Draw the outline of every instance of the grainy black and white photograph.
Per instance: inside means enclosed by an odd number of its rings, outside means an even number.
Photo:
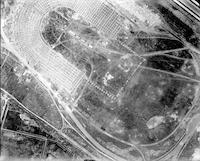
[[[200,161],[200,0],[1,0],[1,16],[0,95],[1,118],[0,143],[0,161]]]

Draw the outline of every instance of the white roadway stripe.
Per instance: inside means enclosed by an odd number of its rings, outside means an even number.
[[[190,10],[183,4],[181,4],[183,3],[178,0],[173,0],[173,1],[183,8],[188,12],[199,21],[200,21],[200,17],[195,14],[196,13],[191,12],[191,10]]]
[[[79,71],[74,70],[74,68],[63,63],[58,61],[59,62],[56,62],[52,60],[52,62],[50,61],[47,65],[49,68],[54,69],[55,72],[58,73],[62,73],[62,74],[64,78],[64,79],[68,80],[72,82],[76,81],[77,78],[79,74]]]
[[[85,19],[89,22],[91,23],[94,16],[98,9],[101,7],[102,3],[103,2],[97,1],[92,0],[90,4],[92,6],[94,6],[89,8],[88,8],[86,16],[85,14]]]
[[[198,7],[193,3],[189,0],[183,0],[185,1],[181,1],[181,3],[185,4],[186,7],[190,8],[190,10],[194,12],[196,15],[200,16],[200,8]]]
[[[98,16],[96,20],[97,20],[96,26],[101,30],[102,30],[102,28],[106,23],[108,20],[111,15],[112,17],[112,13],[115,12],[110,8],[104,4],[102,4],[102,5],[98,12],[97,13]]]
[[[192,2],[198,6],[200,6],[200,4],[195,0],[191,0]]]
[[[72,84],[73,86],[72,82],[63,75],[62,72],[58,71],[58,69],[52,68],[48,66],[47,66],[43,63],[40,64],[42,70],[41,73],[45,78],[49,79],[60,86],[60,85],[66,89],[68,93],[71,93],[72,91]]]
[[[107,34],[111,34],[111,36],[115,36],[120,29],[118,21],[118,13],[115,11],[109,6],[103,2],[99,0],[98,1],[94,0],[90,0],[86,1],[78,0],[75,5],[75,11],[82,16],[91,24]],[[112,33],[113,29],[116,32]],[[90,4],[95,4],[93,5]],[[95,10],[94,8],[95,5]]]
[[[41,0],[36,0],[38,1],[33,2],[35,1],[32,1],[33,5],[34,6],[40,11],[43,13],[47,13],[48,12],[52,9],[50,4],[49,4],[48,0],[43,1]]]

